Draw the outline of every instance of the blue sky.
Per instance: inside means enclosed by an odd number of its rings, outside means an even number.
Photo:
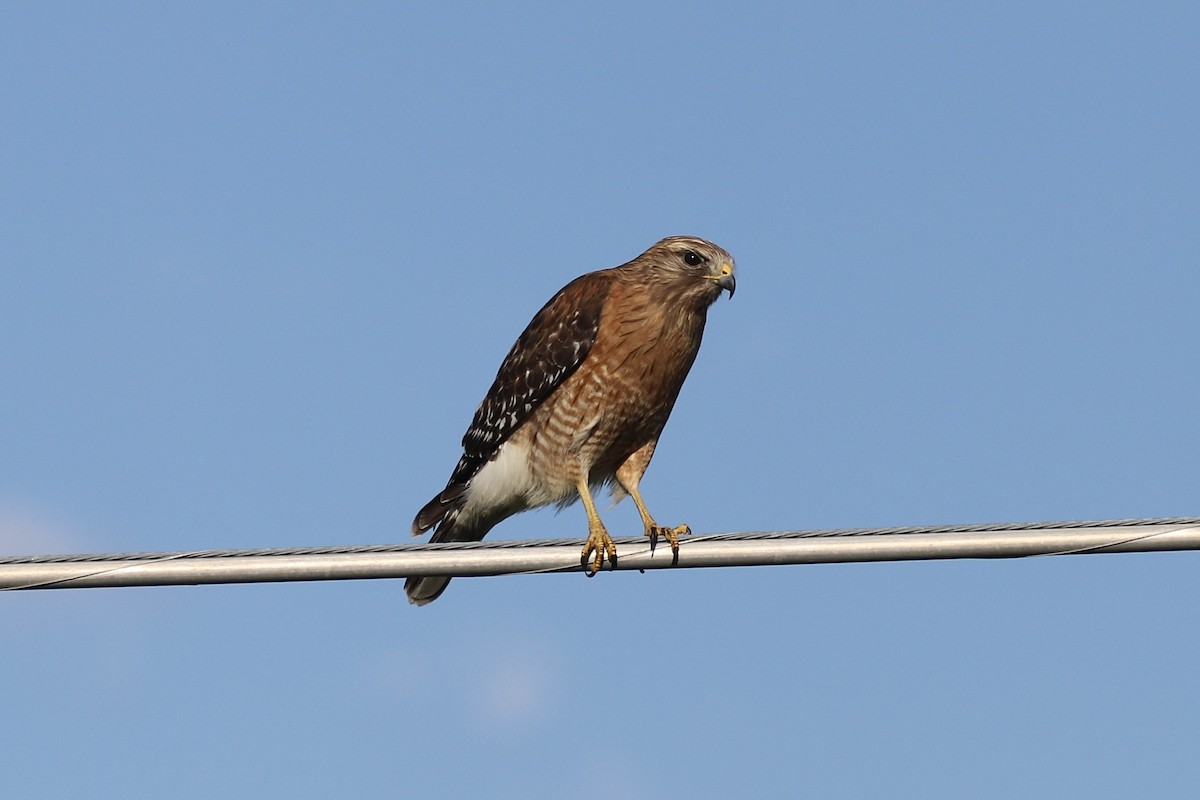
[[[1200,296],[1200,10],[1187,3],[616,4],[7,4],[0,13],[0,553],[155,551],[406,541],[413,513],[445,482],[470,416],[516,335],[548,296],[579,273],[623,262],[666,234],[712,238],[739,259],[737,299],[714,306],[702,350],[642,487],[659,520],[707,532],[1200,514],[1196,307]],[[0,596],[0,683],[8,687],[0,765],[12,796],[164,796],[724,797],[732,793],[834,797],[1193,796],[1200,720],[1197,561],[1192,553],[977,561],[457,580],[437,604],[414,610],[395,581],[10,593]],[[584,537],[580,507],[510,519],[494,537]],[[600,505],[615,536],[640,531],[633,505]]]

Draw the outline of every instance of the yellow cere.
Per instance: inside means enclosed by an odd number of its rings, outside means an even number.
[[[732,268],[728,262],[722,263],[720,273],[719,275],[711,275],[703,276],[708,279],[716,281],[728,276],[732,274]]]

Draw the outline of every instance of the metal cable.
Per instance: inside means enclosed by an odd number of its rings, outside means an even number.
[[[581,539],[559,540],[500,540],[468,543],[363,545],[149,553],[0,556],[0,589],[16,589],[389,578],[423,575],[479,576],[579,571]],[[1200,517],[1002,524],[986,524],[710,534],[683,537],[677,557],[665,543],[652,549],[644,537],[617,539],[618,569],[644,569],[967,558],[1000,558],[1104,552],[1134,552],[1200,549]]]
[[[105,554],[60,554],[17,556],[0,556],[0,565],[161,560],[165,558],[204,559],[209,558],[363,554],[458,550],[466,551],[535,548],[554,546],[579,546],[581,539],[550,539],[532,540],[502,539],[477,542],[313,546],[248,549],[221,549],[166,553],[148,552]],[[706,534],[681,539],[681,544],[697,541],[767,541],[779,539],[797,539],[991,532],[996,531],[1029,531],[1061,529],[1138,527],[1174,525],[1200,525],[1200,517],[1172,517],[1095,521],[1008,523],[811,530],[807,531],[737,532]],[[619,545],[647,545],[644,536],[613,539]]]

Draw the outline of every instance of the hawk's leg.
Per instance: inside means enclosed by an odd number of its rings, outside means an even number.
[[[679,545],[679,537],[691,534],[690,527],[685,524],[671,528],[658,525],[649,512],[636,485],[626,487],[637,508],[645,530],[645,536],[649,538],[652,552],[656,546],[660,535],[672,546],[673,561],[678,561]]]
[[[686,525],[681,525],[671,528],[658,525],[649,512],[639,490],[640,480],[653,456],[657,443],[656,439],[648,442],[632,454],[616,471],[615,476],[622,487],[633,499],[643,523],[645,534],[650,540],[651,550],[655,549],[660,536],[666,539],[672,548],[673,564],[678,561],[679,543],[679,536],[690,534],[690,528]]]
[[[611,566],[616,566],[617,554],[615,545],[598,514],[587,481],[584,479],[579,482],[578,490],[587,514],[589,533],[581,554],[581,565],[589,577],[600,571],[603,565],[604,557],[608,557]]]

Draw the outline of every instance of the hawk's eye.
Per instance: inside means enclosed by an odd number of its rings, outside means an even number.
[[[700,254],[692,250],[686,250],[683,256],[685,263],[690,266],[698,266],[703,263],[704,259]]]

